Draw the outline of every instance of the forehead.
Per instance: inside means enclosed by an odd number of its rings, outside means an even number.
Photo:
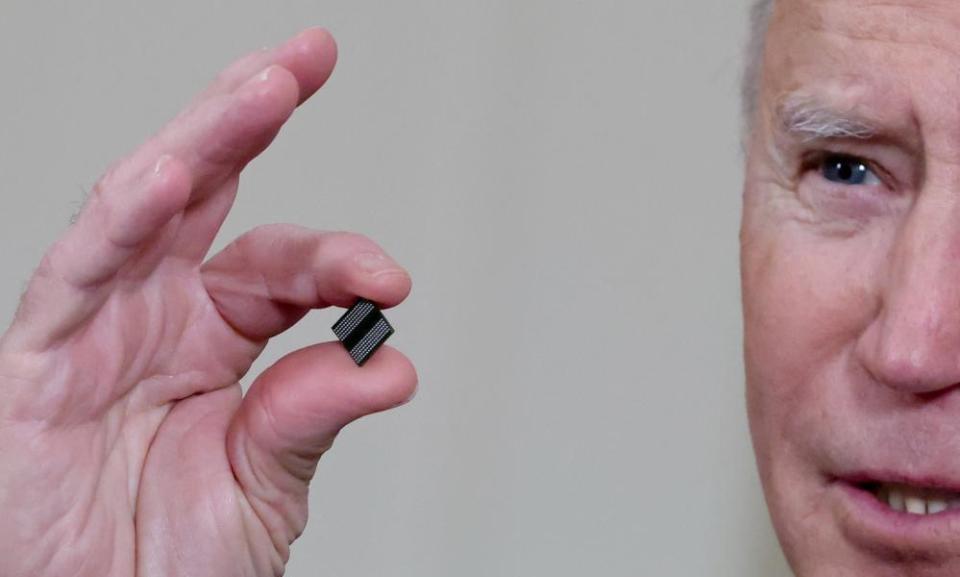
[[[776,2],[772,25],[784,36],[790,29],[820,32],[826,35],[835,34],[851,39],[881,42],[920,45],[950,50],[957,48],[960,44],[953,34],[960,28],[960,4],[954,0],[891,0],[887,1],[867,0],[780,0]]]
[[[767,108],[774,108],[786,98],[806,94],[844,109],[862,109],[867,116],[895,118],[907,122],[907,117],[920,125],[951,126],[960,132],[960,0],[778,0],[771,18],[764,59],[762,98]]]

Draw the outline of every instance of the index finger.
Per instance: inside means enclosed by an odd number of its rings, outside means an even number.
[[[249,77],[273,64],[277,64],[291,71],[297,78],[301,88],[299,102],[303,102],[319,89],[328,79],[334,67],[337,56],[337,47],[331,35],[326,29],[315,27],[305,30],[280,45],[251,53],[237,60],[220,73],[207,89],[200,93],[195,100],[194,104],[214,96],[232,92],[245,82]]]
[[[251,53],[230,65],[178,115],[143,145],[108,171],[103,180],[115,187],[123,186],[154,165],[161,156],[169,155],[187,160],[203,156],[198,148],[206,144],[204,137],[209,135],[218,140],[217,123],[212,120],[212,112],[230,105],[226,101],[256,74],[274,65],[291,72],[298,86],[297,105],[301,104],[326,83],[333,71],[337,58],[337,46],[329,32],[321,28],[310,28],[274,48]],[[239,154],[234,163],[218,167],[217,175],[225,175],[234,171],[249,158]],[[193,184],[200,189],[204,183],[196,179]]]

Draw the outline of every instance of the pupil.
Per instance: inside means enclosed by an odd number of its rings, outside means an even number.
[[[853,167],[851,163],[842,161],[837,163],[837,173],[841,180],[849,180],[853,177],[854,173]]]

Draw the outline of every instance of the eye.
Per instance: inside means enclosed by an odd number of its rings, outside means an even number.
[[[828,154],[821,159],[820,166],[820,173],[827,180],[838,184],[850,186],[873,185],[880,184],[880,180],[864,160],[852,156],[837,154]]]

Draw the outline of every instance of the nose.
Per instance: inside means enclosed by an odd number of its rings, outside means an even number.
[[[880,278],[881,309],[857,344],[857,355],[866,370],[882,384],[903,392],[926,395],[943,392],[960,384],[960,200],[955,193],[958,187],[953,187],[952,194],[937,197],[919,195],[900,227]]]

